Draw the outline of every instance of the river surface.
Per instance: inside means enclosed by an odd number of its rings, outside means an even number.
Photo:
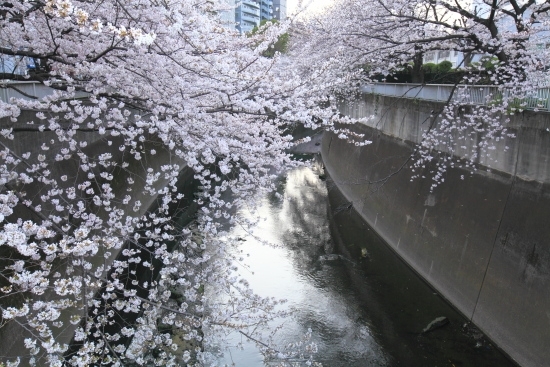
[[[327,183],[318,177],[324,175],[319,164],[312,167],[293,170],[281,179],[278,192],[284,199],[271,195],[264,198],[259,213],[264,219],[255,231],[258,239],[247,238],[237,250],[247,254],[246,263],[248,267],[240,267],[240,272],[249,282],[253,290],[261,296],[271,296],[289,301],[285,306],[294,310],[291,316],[275,322],[284,326],[276,334],[275,341],[281,345],[298,340],[310,329],[318,348],[315,360],[326,367],[407,366],[453,366],[515,366],[488,341],[485,336],[451,307],[386,247],[346,204],[340,197],[331,198],[333,208],[328,212]],[[228,337],[229,343],[220,364],[248,367],[261,367],[267,365],[254,345],[235,334]],[[422,332],[430,322],[439,317],[446,317],[445,325],[427,333]],[[261,245],[261,239],[279,246]],[[231,347],[242,342],[242,348]],[[271,361],[268,365],[278,365]]]

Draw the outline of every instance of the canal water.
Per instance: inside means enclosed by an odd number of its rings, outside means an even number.
[[[316,361],[327,367],[405,366],[414,367],[515,366],[488,341],[486,337],[448,304],[385,246],[348,205],[331,182],[325,180],[321,163],[293,170],[280,180],[278,193],[264,197],[259,213],[264,219],[255,231],[256,238],[247,238],[236,251],[246,254],[245,266],[239,265],[241,274],[248,280],[252,289],[261,296],[271,296],[288,301],[285,307],[293,310],[289,317],[274,321],[273,325],[283,325],[274,337],[277,344],[282,345],[299,340],[311,329],[311,338],[317,345]],[[274,361],[265,362],[254,345],[239,334],[227,336],[224,356],[218,363],[247,367],[276,366]],[[437,318],[441,325],[428,332],[422,332]],[[266,241],[276,246],[267,246],[261,241]]]

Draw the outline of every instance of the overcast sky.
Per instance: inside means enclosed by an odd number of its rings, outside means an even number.
[[[316,13],[321,11],[327,6],[331,4],[335,0],[303,0],[303,4],[310,4],[308,8],[308,12]],[[287,14],[290,15],[295,12],[298,5],[299,0],[287,0]]]

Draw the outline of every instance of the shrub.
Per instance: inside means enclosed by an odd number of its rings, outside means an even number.
[[[423,69],[425,73],[435,73],[437,68],[437,65],[434,63],[427,63],[423,65],[422,68]]]
[[[441,62],[436,66],[436,72],[439,73],[447,73],[451,71],[453,65],[452,62],[446,60]]]
[[[499,61],[497,57],[485,57],[481,59],[481,61],[482,65],[485,70],[494,71],[496,65],[497,66],[499,63]]]

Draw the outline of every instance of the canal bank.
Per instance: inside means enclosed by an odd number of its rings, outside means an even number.
[[[546,130],[548,115],[525,113],[511,120],[510,127],[518,136],[513,141],[500,143],[511,145],[510,151],[498,150],[500,164],[490,170],[483,167],[483,160],[477,172],[457,168],[447,171],[443,185],[430,192],[431,182],[427,179],[411,180],[412,172],[406,163],[425,127],[423,123],[437,107],[435,103],[365,95],[358,108],[349,108],[346,113],[355,117],[376,115],[374,126],[359,125],[353,128],[373,143],[364,147],[353,146],[329,133],[324,136],[322,154],[327,171],[345,198],[344,203],[358,212],[366,223],[410,266],[466,317],[476,325],[521,366],[546,366],[550,356],[547,346],[550,341],[550,293],[548,289],[550,277],[550,235],[546,222],[550,214],[550,186],[547,178],[549,135]]]
[[[336,251],[347,260],[347,273],[358,303],[362,304],[365,309],[364,316],[357,321],[367,323],[380,344],[392,353],[385,366],[421,367],[428,366],[500,366],[517,366],[504,354],[473,324],[452,306],[433,288],[421,278],[386,244],[350,204],[329,175],[327,182],[328,215],[332,240]]]

